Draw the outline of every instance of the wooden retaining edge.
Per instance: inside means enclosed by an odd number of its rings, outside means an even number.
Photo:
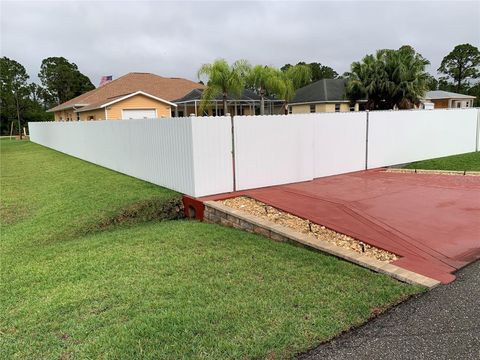
[[[444,170],[437,170],[415,169],[393,168],[389,168],[385,170],[388,172],[397,173],[408,173],[431,174],[436,174],[443,175],[441,174],[450,175],[457,175],[476,176],[480,176],[480,171],[466,171]]]
[[[289,241],[321,251],[356,264],[374,271],[388,275],[402,282],[424,286],[428,288],[433,288],[440,284],[439,281],[411,271],[404,269],[392,264],[383,262],[351,250],[336,246],[311,235],[302,233],[294,230],[254,216],[213,201],[205,201],[205,206],[204,221],[241,229],[268,237],[273,240],[282,242]]]

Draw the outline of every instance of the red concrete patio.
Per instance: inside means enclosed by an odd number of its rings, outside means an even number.
[[[285,211],[348,235],[379,248],[395,253],[402,257],[393,264],[447,283],[455,280],[454,271],[480,258],[480,176],[471,176],[401,173],[386,172],[382,170],[372,170],[317,179],[312,181],[244,191],[234,195],[246,195]]]

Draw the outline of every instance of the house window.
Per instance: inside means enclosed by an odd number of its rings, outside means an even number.
[[[470,102],[468,100],[465,104],[465,107],[469,107],[470,106]]]
[[[311,106],[310,104],[310,113],[315,113],[316,112],[315,105],[316,104],[312,104]]]
[[[340,104],[335,104],[335,112],[340,112]]]
[[[457,102],[456,106],[457,104],[457,108],[460,108],[461,107],[461,103],[459,102]]]
[[[80,121],[80,115],[81,114],[77,113],[77,121]]]
[[[89,117],[88,115],[88,120],[95,120],[95,116],[94,115],[90,115]]]

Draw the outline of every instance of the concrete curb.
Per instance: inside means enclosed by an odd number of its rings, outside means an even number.
[[[400,281],[432,288],[440,284],[440,282],[436,280],[408,270],[404,269],[392,264],[379,261],[373,258],[360,254],[356,252],[333,245],[308,234],[304,234],[294,230],[254,216],[235,209],[230,208],[220,203],[212,201],[205,201],[205,206],[204,221],[241,229],[262,235],[276,241],[297,243],[326,253],[348,261],[369,269],[376,272],[386,274]]]
[[[409,173],[428,174],[451,175],[480,176],[480,172],[478,171],[466,171],[444,170],[435,170],[415,169],[393,168],[389,168],[385,171],[395,173]]]

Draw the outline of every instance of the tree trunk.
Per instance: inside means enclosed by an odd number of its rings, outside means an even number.
[[[225,117],[228,112],[227,103],[227,94],[225,93],[223,93],[223,105],[224,111],[224,115]]]
[[[456,92],[459,93],[460,91],[461,84],[462,78],[462,68],[461,66],[459,67],[458,80],[457,78]]]
[[[260,115],[264,115],[265,111],[264,104],[265,106],[264,101],[265,91],[262,87],[260,90],[261,101],[260,106]]]
[[[17,117],[18,124],[19,136],[20,141],[22,138],[22,132],[20,119],[19,106],[18,98],[18,94],[19,93],[15,92],[16,105]]]
[[[285,101],[284,106],[284,114],[287,115],[289,114],[288,106],[288,102]]]

